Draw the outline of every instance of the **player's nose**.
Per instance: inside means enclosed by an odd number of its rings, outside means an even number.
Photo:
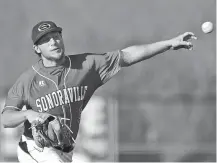
[[[49,40],[50,45],[55,45],[57,43],[55,39],[54,38],[50,38],[50,42]]]

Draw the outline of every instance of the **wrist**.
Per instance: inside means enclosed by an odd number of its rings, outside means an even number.
[[[32,113],[33,112],[35,111],[31,110],[24,110],[26,111],[22,111],[24,112],[24,116],[27,121],[28,119],[28,118]]]
[[[28,121],[29,110],[27,110],[23,111],[23,113],[26,121],[27,119]]]
[[[171,38],[170,40],[166,40],[165,43],[165,45],[168,49],[169,50],[173,48],[173,44]]]

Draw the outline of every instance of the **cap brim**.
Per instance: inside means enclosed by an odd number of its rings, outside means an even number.
[[[56,28],[52,28],[45,31],[41,33],[39,34],[41,35],[37,35],[39,36],[35,39],[34,44],[36,44],[38,40],[46,34],[52,32],[61,32],[62,30],[62,28],[60,27],[54,27]]]

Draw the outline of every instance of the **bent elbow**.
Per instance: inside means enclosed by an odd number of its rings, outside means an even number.
[[[6,122],[5,120],[5,116],[2,112],[1,117],[1,123],[4,128],[9,128],[9,127]]]
[[[5,128],[14,128],[18,126],[13,126],[5,122],[4,121],[2,125],[4,129]]]
[[[3,127],[6,128],[10,128],[7,124],[3,124]]]
[[[8,121],[7,122],[8,118],[5,114],[6,113],[2,113],[1,116],[1,123],[4,128],[13,128],[7,123]]]

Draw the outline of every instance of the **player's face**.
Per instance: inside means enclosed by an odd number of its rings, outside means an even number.
[[[65,50],[63,41],[62,36],[59,32],[50,32],[42,37],[37,43],[37,47],[43,57],[47,58],[45,59],[56,61],[62,59],[64,55]]]

